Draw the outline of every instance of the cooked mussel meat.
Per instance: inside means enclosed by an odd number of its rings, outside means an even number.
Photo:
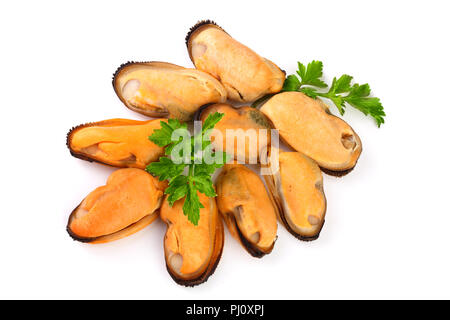
[[[218,112],[224,114],[223,118],[217,123],[214,129],[218,130],[221,134],[222,142],[218,141],[214,135],[210,136],[213,145],[216,150],[226,151],[230,155],[234,155],[234,158],[242,162],[251,163],[255,163],[263,157],[267,155],[271,140],[270,123],[266,116],[257,109],[246,106],[235,108],[227,104],[215,104],[203,109],[200,115],[200,119],[204,122],[209,115]]]
[[[159,147],[148,139],[155,129],[160,129],[160,120],[141,121],[122,119],[112,119],[103,121],[81,125],[74,128],[67,134],[67,145],[70,151],[73,156],[84,160],[93,161],[117,167],[126,167],[145,168],[150,162],[157,161],[164,152],[163,148]]]
[[[186,43],[190,57],[196,68],[209,73],[219,80],[227,90],[229,98],[236,101],[247,102],[251,102],[267,94],[279,92],[282,88],[286,74],[277,66],[272,62],[260,56],[252,50],[234,39],[220,27],[212,21],[207,20],[198,23],[192,27],[186,38]]]
[[[279,165],[274,167],[272,174],[264,176],[265,179],[274,201],[278,207],[279,218],[285,226],[289,232],[301,240],[313,240],[318,238],[323,225],[326,211],[326,200],[323,188],[323,183],[322,174],[317,164],[312,160],[306,156],[298,152],[279,152]]]
[[[217,203],[219,210],[227,225],[230,232],[243,246],[253,257],[260,257],[271,252],[273,248],[277,235],[277,208],[271,200],[260,177],[246,166],[239,164],[226,164],[218,177],[216,183],[217,195]]]
[[[260,110],[268,117],[279,132],[280,136],[295,150],[303,153],[317,162],[324,172],[335,175],[340,176],[345,174],[352,170],[356,164],[362,150],[362,145],[359,137],[355,132],[346,122],[330,113],[327,106],[320,99],[313,99],[300,92],[284,92],[274,96],[264,104]]]
[[[196,111],[203,105],[211,103],[225,102],[227,97],[226,91],[219,81],[207,73],[194,69],[189,69],[169,63],[161,62],[130,62],[121,66],[116,72],[113,78],[113,84],[115,91],[122,102],[130,109],[145,115],[153,117],[165,117],[176,118],[182,121],[186,121],[191,120]]]
[[[72,212],[69,218],[67,229],[70,236],[75,240],[91,243],[102,243],[120,239],[136,232],[153,222],[157,217],[163,198],[163,192],[167,186],[167,182],[161,182],[143,170],[132,168],[118,169],[110,175],[105,185],[97,188],[88,195]]]
[[[224,241],[223,226],[218,213],[215,199],[206,196],[202,193],[198,193],[199,199],[204,208],[200,208],[200,217],[197,225],[192,224],[183,213],[184,198],[176,201],[171,208],[166,198],[161,207],[161,219],[167,224],[167,228],[164,240],[164,245],[165,259],[168,272],[176,283],[187,286],[192,286],[200,284],[206,281],[210,275],[212,275],[220,259]]]

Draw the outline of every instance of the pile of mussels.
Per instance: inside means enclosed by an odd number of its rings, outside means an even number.
[[[281,92],[286,74],[276,65],[237,41],[212,21],[202,21],[193,26],[185,39],[189,55],[196,69],[190,69],[164,62],[129,62],[119,67],[113,78],[114,89],[120,99],[128,108],[150,117],[178,119],[189,122],[200,108],[199,118],[204,121],[208,115],[217,111],[225,115],[215,128],[224,132],[228,129],[278,129],[283,141],[295,151],[279,153],[279,171],[264,177],[269,193],[259,176],[243,164],[226,164],[216,180],[217,198],[210,198],[199,192],[200,201],[203,205],[198,226],[194,226],[182,212],[183,200],[179,200],[171,207],[163,195],[168,181],[162,182],[142,169],[165,154],[164,150],[148,139],[154,130],[160,128],[160,119],[145,121],[114,119],[81,125],[73,128],[67,135],[67,145],[72,155],[78,158],[121,168],[110,175],[106,184],[92,191],[70,214],[67,229],[73,239],[89,243],[103,243],[123,238],[140,230],[153,222],[159,214],[167,226],[164,242],[165,259],[168,272],[178,284],[191,286],[205,282],[214,271],[221,256],[224,240],[224,232],[220,213],[230,232],[252,256],[260,257],[272,251],[277,235],[277,217],[290,233],[301,240],[317,239],[324,223],[326,200],[323,190],[322,170],[328,174],[342,176],[354,168],[362,150],[360,138],[347,123],[330,113],[326,105],[299,92]],[[268,94],[275,94],[259,110],[247,106],[236,108],[226,103],[227,99],[238,102],[252,102]],[[270,138],[259,136],[261,149],[270,145]],[[249,150],[231,150],[237,156]]]

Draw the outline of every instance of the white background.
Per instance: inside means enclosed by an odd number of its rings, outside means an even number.
[[[449,1],[201,1],[176,2],[172,1],[72,1],[2,1],[0,8],[1,175],[0,248],[0,298],[106,298],[191,299],[242,298],[254,299],[345,298],[450,298],[450,261],[449,156],[449,30]],[[326,223],[318,240],[310,243],[299,242],[280,226],[274,252],[261,259],[251,258],[227,232],[223,256],[214,275],[206,283],[192,289],[176,285],[166,271],[163,256],[164,223],[158,221],[139,233],[117,242],[101,245],[88,245],[72,241],[65,231],[66,221],[70,212],[92,189],[103,184],[114,169],[72,158],[65,145],[66,132],[74,125],[116,117],[146,119],[124,107],[115,95],[111,83],[111,75],[120,64],[129,60],[159,60],[192,67],[183,40],[190,26],[205,18],[213,19],[235,38],[276,63],[290,74],[295,71],[297,61],[323,60],[326,79],[345,73],[353,75],[358,83],[370,83],[374,95],[381,98],[387,114],[385,125],[378,129],[371,119],[348,107],[344,118],[362,138],[364,150],[354,171],[341,179],[323,175],[328,206]]]

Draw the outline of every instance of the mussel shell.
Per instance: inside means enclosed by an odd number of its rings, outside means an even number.
[[[208,20],[203,20],[199,21],[193,26],[190,28],[185,38],[185,42],[187,47],[189,56],[192,62],[194,62],[194,61],[191,50],[191,38],[195,36],[195,34],[199,33],[200,32],[205,28],[212,27],[216,28],[228,34],[228,33],[215,22],[212,20],[206,19]]]
[[[274,247],[276,238],[271,246],[267,248],[263,248],[259,247],[255,244],[247,239],[243,234],[240,229],[237,222],[235,217],[233,215],[234,223],[234,227],[238,235],[240,241],[242,245],[252,257],[261,258],[266,255],[271,253]]]
[[[108,179],[106,185],[95,189],[73,210],[69,217],[67,227],[67,231],[74,240],[87,243],[103,243],[121,239],[138,231],[150,224],[158,217],[159,209],[162,203],[164,190],[167,186],[167,182],[161,182],[156,178],[142,170],[131,168],[120,169],[112,173]],[[77,216],[80,210],[81,216]],[[132,212],[129,210],[136,210]],[[80,222],[76,223],[78,219]]]
[[[98,122],[83,124],[72,128],[67,135],[66,144],[72,156],[87,161],[100,163],[106,165],[122,168],[130,167],[144,169],[149,162],[157,161],[164,153],[164,149],[151,142],[148,138],[152,133],[154,129],[160,128],[160,121],[165,121],[164,119],[156,120],[142,121],[123,119],[111,119]],[[108,158],[106,154],[101,154],[97,156],[88,152],[89,148],[97,145],[103,142],[112,142],[110,141],[122,142],[123,152],[130,155],[120,160]],[[127,144],[126,141],[120,141],[119,137],[112,136],[107,139],[98,139],[105,138],[109,133],[105,131],[109,128],[123,128],[125,135],[132,133],[128,128],[141,128],[143,131],[141,140],[140,138],[141,147],[131,142]],[[93,141],[97,142],[81,147],[77,147],[74,142],[74,136],[87,128],[98,128],[99,132],[91,131]],[[132,151],[139,147],[139,152]],[[140,156],[145,154],[145,161]],[[130,137],[135,139],[136,137]]]
[[[182,121],[187,121],[191,120],[196,111],[203,105],[210,103],[225,102],[227,97],[225,89],[218,80],[206,73],[199,70],[186,68],[170,63],[152,61],[154,62],[130,62],[123,64],[118,68],[113,77],[113,86],[116,93],[125,106],[132,110],[147,116],[154,117],[176,118]],[[127,84],[131,80],[137,80],[135,91],[140,90],[141,87],[146,89],[147,97],[138,96],[144,100],[139,102],[128,99],[124,94]],[[138,73],[135,77],[141,77],[140,79],[130,76],[133,72]],[[133,95],[134,100],[137,95]]]
[[[193,287],[201,284],[207,281],[214,273],[220,260],[223,250],[224,236],[224,232],[222,222],[216,231],[216,235],[214,253],[211,257],[211,263],[209,263],[207,268],[200,274],[191,279],[186,279],[180,278],[178,274],[172,271],[172,270],[166,262],[166,268],[168,272],[171,277],[177,284],[182,285],[188,287]]]
[[[319,99],[313,99],[300,92],[284,92],[274,96],[265,103],[260,110],[270,119],[275,128],[279,130],[280,136],[283,140],[295,150],[304,154],[317,162],[320,167],[325,173],[337,176],[345,175],[355,167],[360,155],[362,151],[362,144],[360,138],[352,128],[343,120],[331,114],[326,105]]]
[[[229,99],[242,102],[252,102],[262,97],[267,94],[272,94],[281,91],[285,77],[285,72],[272,62],[260,56],[252,50],[234,39],[213,21],[209,20],[199,22],[191,28],[186,37],[186,43],[189,55],[196,68],[209,73],[220,81],[226,89],[228,94]],[[202,32],[208,33],[203,38],[196,43],[196,38],[203,37]]]
[[[217,197],[218,208],[230,232],[241,244],[247,251],[251,255],[258,258],[270,253],[273,249],[277,236],[277,225],[276,218],[278,214],[276,205],[271,200],[263,182],[258,175],[243,165],[237,164],[227,164],[222,170],[216,181]],[[251,231],[245,229],[243,219],[249,219],[248,223],[250,226]],[[257,242],[249,236],[249,232],[253,235],[257,234]],[[271,244],[262,246],[261,241]]]
[[[166,198],[161,207],[161,219],[166,223],[167,227],[166,234],[164,240],[164,247],[166,266],[168,272],[172,278],[177,284],[187,286],[195,286],[207,281],[209,277],[213,274],[220,260],[222,253],[224,241],[224,234],[223,225],[218,214],[215,198],[209,198],[202,194],[198,193],[200,201],[204,206],[200,211],[200,217],[197,227],[188,221],[182,210],[184,198],[175,202],[173,208],[169,205]],[[201,238],[193,243],[182,242],[186,239],[191,239],[197,235],[192,235],[193,232],[202,232],[206,227],[209,235],[208,253],[206,255],[206,260],[195,270],[186,274],[182,274],[181,270],[186,259],[190,258],[188,254],[194,254],[195,249],[206,247]],[[176,270],[170,261],[174,255],[178,255],[182,257],[181,265],[179,265],[179,270]],[[176,243],[179,249],[181,248],[187,250],[186,252],[172,251],[174,241],[173,237],[176,237]],[[185,252],[186,256],[181,255]]]
[[[319,236],[324,224],[327,205],[326,198],[323,189],[323,181],[320,169],[313,160],[298,152],[279,152],[279,169],[274,172],[272,170],[272,175],[265,175],[264,178],[271,195],[273,201],[278,207],[277,213],[279,219],[290,233],[300,240],[309,241],[317,239]],[[308,214],[306,225],[297,225],[294,219],[299,220],[298,215],[304,218]],[[315,217],[314,226],[309,219],[310,216]],[[288,181],[284,181],[285,177]]]

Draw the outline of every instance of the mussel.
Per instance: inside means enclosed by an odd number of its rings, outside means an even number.
[[[227,225],[230,232],[253,257],[261,257],[271,252],[277,237],[277,208],[271,200],[260,177],[246,166],[239,164],[226,164],[219,175],[216,182],[217,195],[217,203],[219,210]]]
[[[199,199],[204,208],[200,208],[200,218],[197,226],[191,223],[183,212],[184,198],[176,201],[171,208],[166,198],[161,207],[161,219],[167,224],[167,228],[164,240],[164,247],[166,266],[169,273],[175,282],[181,285],[190,286],[194,286],[203,283],[213,274],[222,254],[224,239],[224,233],[223,226],[218,213],[215,199],[206,196],[202,193],[198,193]]]
[[[122,119],[113,119],[81,125],[73,128],[67,135],[67,145],[70,151],[73,156],[84,160],[93,161],[117,167],[132,167],[144,169],[150,162],[156,161],[164,154],[164,150],[149,140],[148,137],[152,134],[154,130],[160,128],[160,120],[141,121]]]
[[[209,73],[219,80],[227,90],[229,98],[236,101],[247,102],[251,102],[267,94],[281,92],[285,77],[285,73],[277,66],[272,62],[260,56],[256,53],[233,38],[214,22],[208,20],[199,22],[191,28],[186,37],[186,43],[189,55],[196,68]]]
[[[204,122],[209,115],[216,112],[223,113],[224,117],[217,123],[214,129],[218,130],[221,134],[222,138],[222,143],[216,141],[214,135],[210,138],[215,149],[225,151],[230,155],[234,155],[234,158],[242,162],[255,164],[261,157],[266,155],[271,142],[271,132],[270,134],[271,125],[266,116],[257,109],[246,106],[235,108],[227,104],[214,104],[204,109],[200,115],[200,119]]]
[[[176,118],[182,121],[187,121],[191,120],[196,111],[203,105],[210,103],[226,102],[227,97],[226,90],[215,78],[204,72],[194,69],[189,69],[173,64],[162,62],[131,62],[121,65],[113,76],[113,86],[116,93],[122,102],[130,109],[145,115],[153,117],[167,117]]]
[[[167,186],[167,182],[161,182],[143,170],[132,168],[118,169],[110,175],[106,184],[93,190],[71,213],[68,221],[67,230],[70,236],[75,240],[90,243],[103,243],[117,240],[137,232],[151,223],[157,218],[159,209],[161,205],[164,191]]]
[[[320,169],[316,163],[306,156],[298,152],[280,152],[278,170],[274,169],[271,175],[265,175],[264,178],[274,200],[278,207],[279,218],[285,226],[288,231],[300,240],[308,241],[317,239],[323,226],[325,220],[326,206],[326,200],[323,188],[323,181]]]
[[[354,168],[360,155],[362,150],[362,146],[360,138],[346,122],[330,113],[327,106],[320,99],[313,99],[300,92],[284,92],[274,96],[265,103],[260,110],[268,117],[279,132],[280,136],[295,150],[303,153],[317,162],[324,172],[338,176],[344,175]]]

